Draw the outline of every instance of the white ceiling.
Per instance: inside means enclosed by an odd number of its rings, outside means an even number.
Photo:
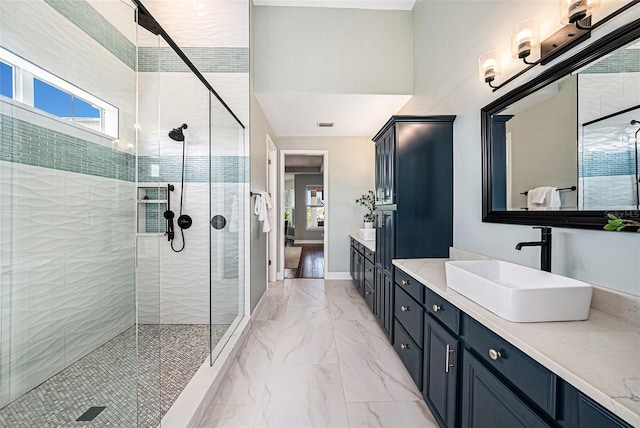
[[[373,136],[388,119],[392,115],[396,114],[409,99],[411,95],[367,94],[282,93],[263,93],[257,92],[256,96],[277,137],[293,137],[310,136],[314,137],[333,136]],[[255,6],[317,7],[388,10],[412,10],[416,0],[252,0]],[[334,122],[334,127],[330,128],[317,126],[319,122]]]
[[[275,134],[280,137],[303,136],[373,136],[386,122],[390,116],[396,114],[412,95],[332,94],[300,94],[278,93],[255,93]],[[334,122],[334,128],[321,128],[317,126],[318,122]]]
[[[416,0],[253,0],[254,5],[259,6],[278,6],[301,7],[318,7],[341,8],[364,9],[393,10],[412,10]]]

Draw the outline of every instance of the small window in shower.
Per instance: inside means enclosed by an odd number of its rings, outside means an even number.
[[[56,76],[44,69],[20,57],[5,49],[0,48],[0,94],[65,120],[118,139],[119,127],[119,109],[88,92]],[[17,81],[24,90],[20,91],[13,91]]]
[[[2,95],[9,98],[13,98],[14,78],[13,79],[14,71],[12,66],[4,62],[0,61],[0,95]]]
[[[34,78],[34,107],[38,109],[89,128],[99,132],[102,132],[102,113],[100,109],[86,101],[73,95],[37,78]]]

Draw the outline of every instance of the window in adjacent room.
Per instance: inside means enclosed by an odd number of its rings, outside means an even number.
[[[306,188],[307,221],[307,229],[322,228],[324,227],[324,206],[323,185],[307,185]]]

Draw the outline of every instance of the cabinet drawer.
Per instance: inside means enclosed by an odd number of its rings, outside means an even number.
[[[406,273],[400,269],[395,269],[395,282],[405,291],[412,297],[417,301],[422,304],[424,301],[424,292],[425,288],[423,284],[422,284]]]
[[[372,312],[373,313],[375,292],[371,284],[365,282],[364,289],[364,297],[365,301]]]
[[[394,327],[394,347],[415,383],[421,390],[422,378],[422,351],[408,334],[397,320],[395,320]]]
[[[375,252],[370,249],[366,247],[364,247],[364,254],[367,259],[372,262],[375,262]]]
[[[363,244],[360,244],[362,243],[356,241],[356,248],[358,252],[362,253],[364,248]]]
[[[440,296],[429,289],[426,290],[425,304],[426,308],[431,314],[448,328],[456,335],[460,333],[460,325],[461,313],[459,309]]]
[[[475,351],[485,363],[494,368],[497,372],[555,420],[557,416],[556,408],[558,383],[557,376],[529,357],[505,340],[489,330],[470,317],[465,316],[465,330],[464,335],[467,346]]]
[[[365,259],[364,264],[364,279],[372,288],[374,285],[374,264],[370,261]]]
[[[422,331],[423,327],[423,320],[424,312],[422,306],[420,305],[396,284],[395,287],[395,297],[394,312],[395,316],[418,346],[422,349],[422,341],[423,335]]]

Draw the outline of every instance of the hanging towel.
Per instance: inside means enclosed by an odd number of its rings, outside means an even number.
[[[259,221],[263,222],[263,232],[267,233],[271,231],[271,220],[272,204],[268,192],[262,191],[256,197],[254,208],[254,214],[258,216]]]
[[[527,194],[527,206],[529,210],[556,210],[560,208],[561,202],[559,193],[556,187],[548,186],[542,186],[529,190]]]

